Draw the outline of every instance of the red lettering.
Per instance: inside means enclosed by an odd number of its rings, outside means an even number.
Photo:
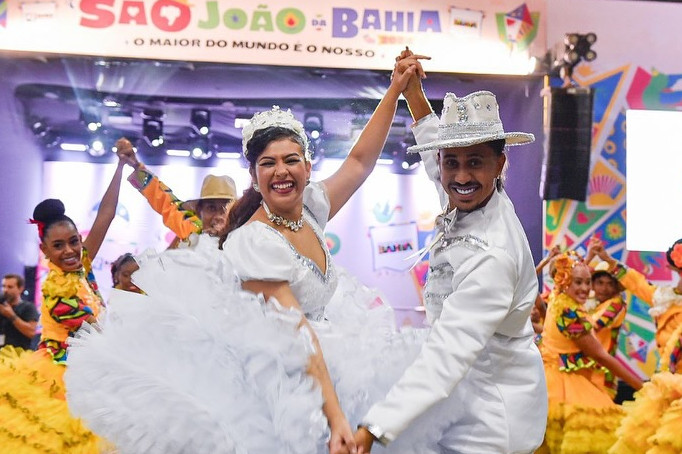
[[[189,24],[191,20],[191,11],[188,5],[174,0],[159,0],[154,3],[151,12],[151,19],[155,26],[161,30],[171,32],[176,32],[185,29]]]
[[[82,13],[94,16],[94,18],[90,17],[82,17],[80,21],[80,26],[95,28],[105,28],[114,24],[115,20],[115,14],[104,7],[109,7],[113,6],[115,0],[82,0],[80,3],[80,8]]]
[[[127,24],[134,23],[140,25],[146,25],[147,21],[144,6],[144,2],[140,1],[124,1],[122,5],[121,10],[119,21],[120,24]]]

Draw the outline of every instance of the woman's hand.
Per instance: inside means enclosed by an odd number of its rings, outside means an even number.
[[[422,92],[421,79],[426,79],[426,75],[421,64],[420,60],[425,59],[430,59],[430,57],[423,55],[415,55],[406,47],[397,58],[392,75],[392,80],[398,79],[401,84],[401,91],[406,97],[411,93],[418,93]],[[401,79],[407,71],[410,77],[404,81]]]
[[[330,454],[356,454],[357,450],[354,435],[346,418],[342,415],[329,422],[331,433],[331,437],[329,443],[329,448]]]
[[[120,160],[125,163],[136,169],[139,167],[140,163],[137,158],[132,144],[128,139],[123,137],[123,138],[118,139],[115,145],[116,149],[116,153]]]

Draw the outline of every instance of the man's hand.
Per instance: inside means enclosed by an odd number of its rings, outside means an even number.
[[[356,452],[359,454],[369,454],[374,441],[374,438],[370,432],[364,427],[359,427],[354,436],[358,451]]]
[[[12,319],[17,316],[12,307],[9,303],[4,303],[0,304],[0,315],[8,319]]]
[[[406,97],[411,93],[418,93],[422,91],[421,80],[426,78],[426,75],[421,64],[420,60],[426,59],[430,59],[430,57],[423,55],[416,55],[406,47],[401,53],[400,55],[395,58],[396,62],[392,76],[393,78],[398,77],[407,71],[410,67],[415,66],[415,73],[410,78],[406,87],[403,91],[403,95]]]

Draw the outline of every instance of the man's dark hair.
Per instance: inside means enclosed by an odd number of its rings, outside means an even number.
[[[3,279],[15,279],[18,287],[23,289],[25,285],[25,281],[23,277],[17,274],[7,274],[3,276]]]

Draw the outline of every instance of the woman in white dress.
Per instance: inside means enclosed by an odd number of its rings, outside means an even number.
[[[241,287],[256,294],[262,294],[266,299],[275,298],[282,307],[302,310],[305,316],[300,321],[305,325],[310,320],[321,320],[324,316],[324,306],[336,288],[329,283],[336,279],[325,242],[323,231],[326,222],[334,216],[369,175],[383,147],[400,92],[394,82],[339,170],[321,183],[310,183],[311,163],[306,134],[302,126],[292,115],[277,108],[256,115],[243,132],[244,153],[249,163],[253,184],[231,210],[229,224],[233,230],[224,248],[240,260],[234,260],[235,269],[243,283]],[[355,451],[353,432],[340,406],[316,335],[310,330],[314,351],[311,356],[310,373],[320,385],[324,401],[323,410],[331,429],[330,452]],[[283,259],[288,256],[296,257],[294,261]]]
[[[353,423],[384,392],[408,356],[383,355],[381,350],[415,346],[411,336],[382,336],[393,328],[385,310],[367,311],[372,330],[358,324],[351,327],[364,340],[350,343],[340,326],[332,330],[325,321],[325,306],[332,300],[338,278],[324,240],[323,228],[370,174],[381,152],[396,110],[398,98],[414,68],[392,79],[390,87],[339,171],[322,182],[309,184],[311,165],[305,132],[293,115],[277,108],[255,115],[244,131],[244,148],[254,185],[231,210],[230,221],[233,228],[221,254],[214,238],[202,235],[191,249],[144,254],[133,280],[147,296],[115,293],[110,304],[112,316],[104,330],[94,330],[71,343],[67,384],[69,407],[98,433],[114,442],[122,452],[211,453],[321,452],[342,453],[356,451],[349,416]],[[349,287],[338,293],[353,292],[358,311],[363,309],[363,288],[346,278]],[[331,377],[322,352],[334,357]],[[370,345],[371,336],[388,341]]]

